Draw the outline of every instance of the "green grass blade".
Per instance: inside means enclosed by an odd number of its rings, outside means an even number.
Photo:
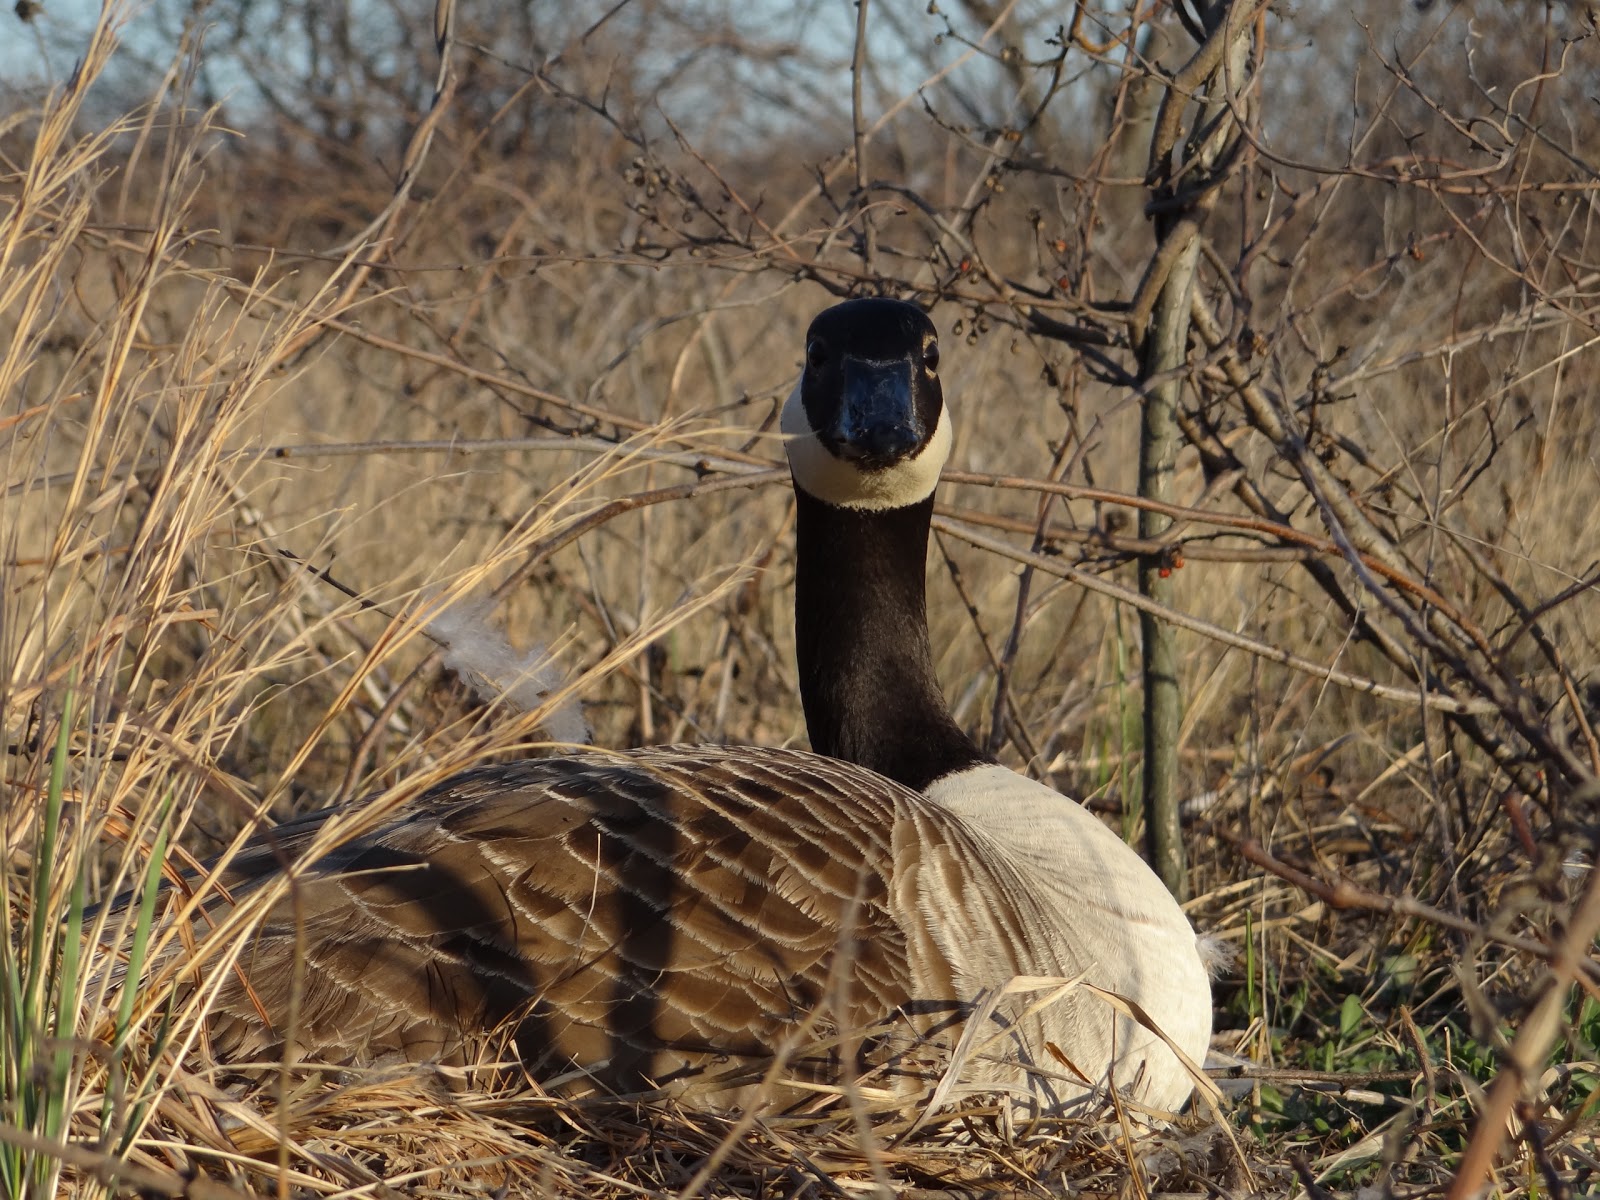
[[[157,825],[155,840],[143,877],[132,943],[130,947],[126,975],[127,983],[120,998],[115,1030],[115,1049],[120,1052],[128,1035],[137,989],[137,982],[143,973],[156,902],[159,893],[161,874],[170,838],[170,818],[174,805],[174,796],[170,792],[164,801]]]
[[[65,776],[74,698],[70,690],[63,697],[62,710],[46,796],[46,806],[33,869],[33,908],[30,920],[29,957],[22,967],[25,985],[23,993],[22,1026],[24,1030],[37,1030],[41,1025],[40,1017],[48,996],[46,940],[50,925],[50,897],[65,789]]]

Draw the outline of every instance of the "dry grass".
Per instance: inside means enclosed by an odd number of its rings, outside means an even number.
[[[154,885],[189,856],[226,854],[253,828],[322,804],[376,796],[365,820],[469,761],[539,752],[546,711],[483,703],[443,667],[421,629],[450,598],[492,597],[511,638],[553,644],[605,747],[683,740],[799,743],[805,734],[793,688],[788,498],[772,431],[809,315],[866,271],[846,234],[857,222],[728,131],[721,158],[666,136],[641,144],[606,88],[603,54],[573,62],[498,108],[496,63],[472,57],[444,105],[387,146],[300,139],[292,122],[236,136],[195,104],[182,57],[157,89],[108,124],[89,113],[89,89],[116,62],[110,15],[72,86],[0,116],[0,703],[7,755],[0,867],[11,932],[2,966],[0,1187],[37,1195],[141,1189],[148,1195],[1322,1194],[1437,1192],[1449,1180],[1534,997],[1555,995],[1563,1034],[1539,1057],[1493,1184],[1501,1196],[1581,1194],[1595,1168],[1600,1041],[1595,980],[1547,993],[1547,947],[1560,944],[1594,840],[1592,775],[1600,601],[1591,137],[1540,117],[1582,93],[1587,77],[1552,34],[1542,57],[1505,30],[1503,52],[1474,68],[1543,104],[1496,118],[1490,98],[1462,89],[1445,37],[1409,31],[1417,57],[1403,87],[1371,46],[1363,62],[1360,163],[1415,156],[1400,180],[1443,179],[1438,163],[1476,161],[1461,114],[1494,117],[1526,191],[1466,170],[1434,187],[1278,168],[1284,191],[1253,201],[1250,186],[1217,210],[1212,244],[1232,256],[1207,278],[1226,338],[1199,345],[1190,382],[1207,461],[1192,447],[1179,460],[1185,543],[1177,607],[1217,628],[1396,690],[1398,698],[1332,682],[1198,632],[1184,633],[1181,680],[1196,921],[1239,952],[1217,986],[1219,1045],[1242,1060],[1223,1114],[1151,1135],[1111,1114],[1013,1130],[999,1114],[969,1106],[910,1131],[846,1105],[734,1123],[670,1105],[551,1101],[527,1081],[482,1093],[414,1074],[245,1084],[207,1062],[203,990],[184,991],[163,951],[186,931],[183,897]],[[915,206],[881,212],[876,253],[884,274],[943,298],[945,383],[961,424],[955,463],[1080,490],[1051,502],[1027,484],[949,484],[931,579],[940,673],[961,719],[1011,762],[1081,796],[1136,837],[1139,637],[1131,608],[1059,571],[1131,581],[1123,508],[1093,489],[1131,492],[1138,414],[1117,310],[1090,303],[1133,295],[1151,248],[1135,188],[995,168],[978,126],[943,126],[909,108],[878,149],[884,175],[934,198],[967,241],[944,240]],[[1405,578],[1372,583],[1324,521],[1305,476],[1219,380],[1241,363],[1407,557]],[[1413,674],[1353,633],[1318,564],[1434,672],[1433,690],[1478,705],[1475,725],[1421,707]],[[147,898],[83,947],[83,906],[129,889]],[[1290,157],[1327,157],[1352,143],[1331,103],[1324,141],[1273,129]],[[1044,334],[1030,314],[1106,332],[1086,353]],[[1273,500],[1306,541],[1246,511],[1243,477]],[[964,529],[1042,553],[1025,568],[961,536]],[[163,962],[145,987],[121,988],[111,964]],[[239,939],[232,927],[205,938],[208,963],[224,964]],[[1068,125],[1054,133],[1080,166],[1097,143]],[[991,172],[1002,185],[981,209],[961,207]],[[1265,82],[1281,99],[1299,94],[1289,71]],[[409,190],[375,162],[418,168]]]

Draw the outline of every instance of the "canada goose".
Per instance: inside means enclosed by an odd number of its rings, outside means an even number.
[[[797,640],[803,703],[815,753],[757,748],[667,747],[541,759],[469,770],[422,794],[381,827],[310,863],[303,854],[326,814],[312,814],[261,837],[230,865],[223,882],[235,898],[280,878],[290,862],[294,878],[213,998],[213,1046],[232,1062],[283,1056],[292,1011],[296,1056],[337,1065],[398,1057],[464,1065],[514,1049],[536,1078],[621,1091],[712,1076],[742,1064],[760,1071],[799,1031],[845,1035],[837,1054],[782,1065],[788,1080],[826,1077],[851,1060],[891,1093],[923,1089],[979,995],[1018,976],[1077,976],[1135,1002],[1194,1061],[1202,1060],[1211,1029],[1210,991],[1189,922],[1141,858],[1079,804],[988,760],[953,722],[934,676],[923,597],[933,487],[951,446],[932,323],[913,305],[871,298],[833,306],[811,324],[802,377],[781,416],[799,502]],[[963,1066],[964,1079],[1057,1109],[1112,1081],[1145,1105],[1174,1111],[1191,1093],[1192,1077],[1156,1037],[1083,988],[1032,1013],[1024,996],[983,1010],[1003,1044],[979,1048]],[[735,1094],[707,1090],[704,1103],[722,1106]]]

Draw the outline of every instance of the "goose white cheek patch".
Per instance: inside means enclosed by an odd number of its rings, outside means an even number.
[[[807,418],[798,382],[782,409],[781,428],[795,482],[816,499],[836,506],[864,510],[884,510],[904,507],[927,498],[933,492],[951,448],[951,426],[943,410],[933,435],[917,453],[885,469],[868,471],[834,457],[820,441]]]

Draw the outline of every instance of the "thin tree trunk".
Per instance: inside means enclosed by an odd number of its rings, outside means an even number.
[[[1173,501],[1173,471],[1181,439],[1177,417],[1188,353],[1192,291],[1201,247],[1201,231],[1218,194],[1221,178],[1234,169],[1239,131],[1235,120],[1244,108],[1254,3],[1200,5],[1207,41],[1169,83],[1153,132],[1147,177],[1157,224],[1157,246],[1132,307],[1132,333],[1140,354],[1140,380],[1146,384],[1140,445],[1139,495],[1169,506]],[[1144,682],[1142,800],[1150,859],[1169,889],[1181,900],[1190,893],[1180,817],[1178,757],[1182,710],[1174,629],[1150,611],[1140,610]],[[1139,587],[1145,596],[1168,608],[1174,600],[1171,557],[1154,553],[1139,560]],[[1154,511],[1140,511],[1140,537],[1157,539],[1171,526],[1171,518]],[[1188,137],[1179,149],[1182,115],[1193,96],[1205,97],[1192,111]]]
[[[1189,887],[1178,800],[1178,750],[1182,708],[1177,675],[1176,635],[1174,628],[1146,609],[1139,615],[1143,653],[1143,748],[1142,794],[1149,854],[1165,884],[1181,900],[1188,898]],[[1151,389],[1145,396],[1140,444],[1139,494],[1167,505],[1173,502],[1173,470],[1181,439],[1175,414],[1184,381],[1177,372],[1187,359],[1190,294],[1200,247],[1198,236],[1192,238],[1174,263],[1153,310],[1141,364],[1143,379],[1171,376]],[[1138,577],[1141,593],[1170,608],[1175,594],[1167,558],[1148,554],[1140,559]],[[1171,524],[1170,516],[1143,508],[1139,520],[1140,538],[1157,539]]]

